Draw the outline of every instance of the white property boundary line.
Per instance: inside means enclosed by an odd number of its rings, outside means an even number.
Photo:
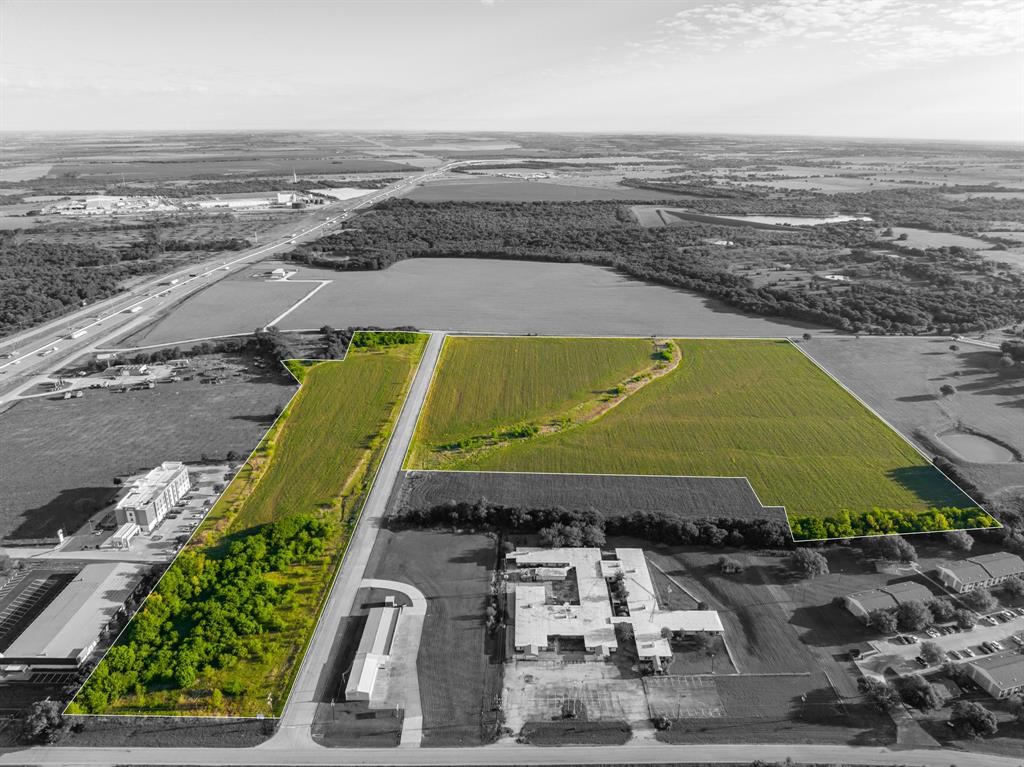
[[[684,337],[655,335],[629,336],[592,336],[450,333],[445,338],[425,397],[424,412],[429,402],[433,389],[443,363],[444,352],[449,338],[513,338],[530,339],[537,338],[579,340],[590,338],[606,340],[624,339],[629,340],[639,339],[648,340],[663,338],[676,341],[768,341],[784,342],[798,351],[818,370],[823,373],[923,458],[929,467],[933,469],[995,522],[995,527],[955,528],[949,531],[939,530],[852,536],[848,538],[795,539],[786,506],[765,506],[747,477],[733,477],[700,475],[707,478],[730,479],[744,479],[763,508],[780,508],[784,513],[792,541],[797,544],[909,535],[933,534],[958,530],[979,531],[998,529],[1003,527],[997,519],[932,462],[933,460],[869,405],[821,365],[788,336],[739,337]],[[701,478],[695,475],[632,474],[569,472],[466,471],[437,469],[416,469],[406,468],[409,457],[416,442],[421,420],[425,417],[422,411],[413,431],[413,437],[401,465],[406,473],[427,472],[518,474],[554,474],[588,476]]]
[[[288,366],[288,362],[313,363],[310,368],[322,363],[333,363],[344,362],[352,345],[352,341],[358,333],[372,333],[388,331],[370,331],[356,330],[353,334],[341,358],[329,359],[294,358],[281,361],[281,364],[297,385],[291,396],[278,415],[261,437],[246,459],[242,461],[230,480],[225,485],[225,489],[210,508],[211,513],[237,478],[239,473],[244,469],[271,432],[286,414],[303,388],[303,384],[294,374]],[[67,709],[75,700],[95,673],[111,649],[116,646],[121,637],[144,607],[163,579],[186,550],[193,539],[203,527],[201,523],[191,534],[172,559],[144,599],[100,658],[96,665],[69,701],[62,714],[67,716]],[[83,714],[69,714],[73,716],[105,718],[103,717],[122,717],[126,718],[141,717],[162,718],[180,720],[191,718],[207,720],[242,720],[251,721],[282,718],[261,716],[185,714],[109,714]],[[310,642],[319,629],[320,623],[327,596],[318,609],[317,621],[299,660],[300,665]],[[328,598],[348,552],[347,544],[342,557],[334,571],[327,592]],[[288,704],[291,692],[298,670],[292,678],[285,696],[285,703],[282,707],[282,716]],[[380,464],[377,465],[366,493],[367,497],[375,482]],[[411,384],[419,370],[422,354],[409,380]],[[393,428],[384,446],[382,457],[387,452],[394,430]],[[362,510],[362,503],[357,511],[353,529],[358,524]],[[401,331],[413,332],[417,335],[425,335],[429,339],[430,334],[416,331]],[[396,421],[407,403],[403,397],[403,403]]]
[[[890,423],[879,413],[844,384],[808,353],[790,339],[786,340],[795,348],[816,368],[822,372],[899,437],[923,458],[932,469],[936,471],[955,487],[979,509],[995,522],[995,527],[955,528],[955,530],[984,530],[999,529],[1004,526],[985,508],[939,468],[934,465],[933,460],[907,437]],[[896,533],[891,535],[904,535],[931,534],[951,531],[917,531],[909,533]],[[843,540],[832,538],[823,539],[805,539],[806,541]],[[854,538],[878,537],[880,536],[854,536]]]

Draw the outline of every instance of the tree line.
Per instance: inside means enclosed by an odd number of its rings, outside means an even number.
[[[930,509],[924,512],[900,509],[875,508],[867,512],[853,513],[845,511],[837,515],[823,517],[804,515],[790,515],[789,519],[794,538],[798,541],[828,538],[849,538],[861,536],[888,535],[921,532],[937,532],[977,528],[987,528],[999,526],[997,522],[983,510],[976,507],[965,508],[945,507]]]
[[[885,266],[889,261],[870,252],[883,244],[876,241],[873,227],[858,222],[783,230],[765,230],[705,224],[645,229],[638,224],[627,206],[612,202],[424,203],[392,198],[357,219],[354,227],[297,247],[287,257],[309,265],[340,270],[381,270],[403,259],[421,257],[472,257],[584,263],[611,267],[631,277],[699,292],[746,312],[794,319],[853,332],[882,333],[965,332],[1024,320],[1024,278],[993,277],[983,268],[986,279],[978,282],[972,261],[948,250],[929,253],[928,260],[938,260],[936,269],[904,271],[890,264],[892,274],[883,279],[864,279],[840,286],[781,282],[759,285],[729,267],[733,264],[788,262],[809,270],[862,263]],[[734,243],[728,249],[709,244],[721,238]]]
[[[697,544],[718,547],[743,547],[769,549],[791,548],[793,544],[786,523],[778,520],[739,518],[689,519],[664,511],[634,511],[608,517],[596,509],[568,509],[558,506],[534,508],[500,505],[481,499],[475,502],[450,501],[425,507],[400,509],[389,516],[388,524],[395,528],[452,527],[508,533],[537,533],[545,546],[602,546],[607,536],[631,536],[676,545]]]

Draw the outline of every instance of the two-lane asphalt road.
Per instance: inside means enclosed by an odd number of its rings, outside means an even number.
[[[241,765],[421,765],[444,767],[455,765],[570,765],[593,764],[742,764],[758,760],[781,763],[790,758],[798,764],[854,764],[887,767],[1021,767],[1022,758],[943,749],[929,750],[837,745],[791,744],[701,744],[667,745],[654,742],[637,745],[609,746],[569,746],[546,748],[507,743],[475,748],[450,748],[393,749],[387,748],[338,749],[315,746],[304,748],[153,748],[141,747],[87,748],[40,747],[8,751],[0,756],[0,765],[46,765],[56,767],[89,767],[93,765],[207,765],[218,767]]]

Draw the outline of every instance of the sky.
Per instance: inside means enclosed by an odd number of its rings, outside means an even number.
[[[1024,141],[1024,0],[448,0],[369,1],[261,0],[0,0],[0,130],[137,130],[284,129],[730,133]]]

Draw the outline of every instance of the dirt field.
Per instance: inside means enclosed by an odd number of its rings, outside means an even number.
[[[601,188],[593,186],[580,186],[506,178],[497,176],[485,177],[472,177],[438,181],[420,186],[406,197],[418,202],[464,201],[528,202],[535,201],[659,200],[674,199],[671,194],[649,190],[618,188]]]
[[[131,336],[125,343],[134,346],[153,345],[226,334],[250,332],[267,324],[315,288],[316,284],[286,281],[270,281],[252,275],[264,269],[242,271],[239,276],[222,280],[190,297],[182,306],[172,310],[167,316]]]
[[[745,481],[728,479],[671,477],[467,472],[406,472],[398,495],[393,500],[393,507],[424,508],[452,500],[473,502],[481,498],[497,504],[538,508],[556,505],[566,508],[595,508],[611,519],[626,510],[676,513],[691,519],[716,519],[721,517],[759,519],[771,513],[784,523],[786,516],[779,510],[767,511],[757,503],[756,498]]]
[[[935,232],[924,229],[909,227],[892,227],[894,234],[898,236],[903,234],[907,234],[907,239],[902,241],[902,244],[916,248],[961,247],[980,250],[986,250],[992,247],[991,243],[975,238],[944,232]]]
[[[823,367],[858,395],[903,434],[928,452],[936,446],[936,436],[952,430],[966,430],[995,438],[1024,453],[1024,430],[1020,426],[1024,377],[1008,375],[998,367],[999,351],[945,339],[913,338],[870,338],[854,339],[817,336],[801,347]],[[989,465],[964,463],[965,470],[986,492],[995,492],[1004,487],[1024,484],[1024,463]],[[958,389],[954,396],[942,396],[938,388],[947,383]],[[956,352],[950,350],[951,344],[960,347]]]
[[[279,409],[293,394],[294,384],[276,375],[272,380],[232,382],[216,386],[202,385],[198,381],[160,384],[157,389],[116,394],[101,390],[87,391],[82,398],[66,401],[44,398],[21,402],[0,415],[0,537],[11,535],[23,538],[54,535],[58,526],[73,532],[115,489],[111,478],[151,467],[165,460],[198,461],[204,455],[221,459],[231,449],[245,456],[254,448]]]
[[[586,265],[460,258],[405,260],[383,271],[347,272],[302,268],[295,279],[330,279],[335,280],[288,317],[281,329],[317,328],[326,323],[338,327],[373,325],[384,327],[411,325],[421,328],[462,332],[529,334],[739,336],[748,337],[800,335],[810,328],[802,324],[744,315],[720,303],[691,293],[632,280],[608,269]]]
[[[441,532],[408,530],[399,532],[381,530],[370,559],[373,572],[367,576],[415,584],[427,598],[427,609],[417,663],[423,713],[423,742],[424,746],[475,745],[490,741],[489,732],[493,732],[501,693],[502,664],[496,653],[501,642],[489,640],[485,628],[485,610],[491,571],[495,563],[495,541],[486,535],[455,535]]]

